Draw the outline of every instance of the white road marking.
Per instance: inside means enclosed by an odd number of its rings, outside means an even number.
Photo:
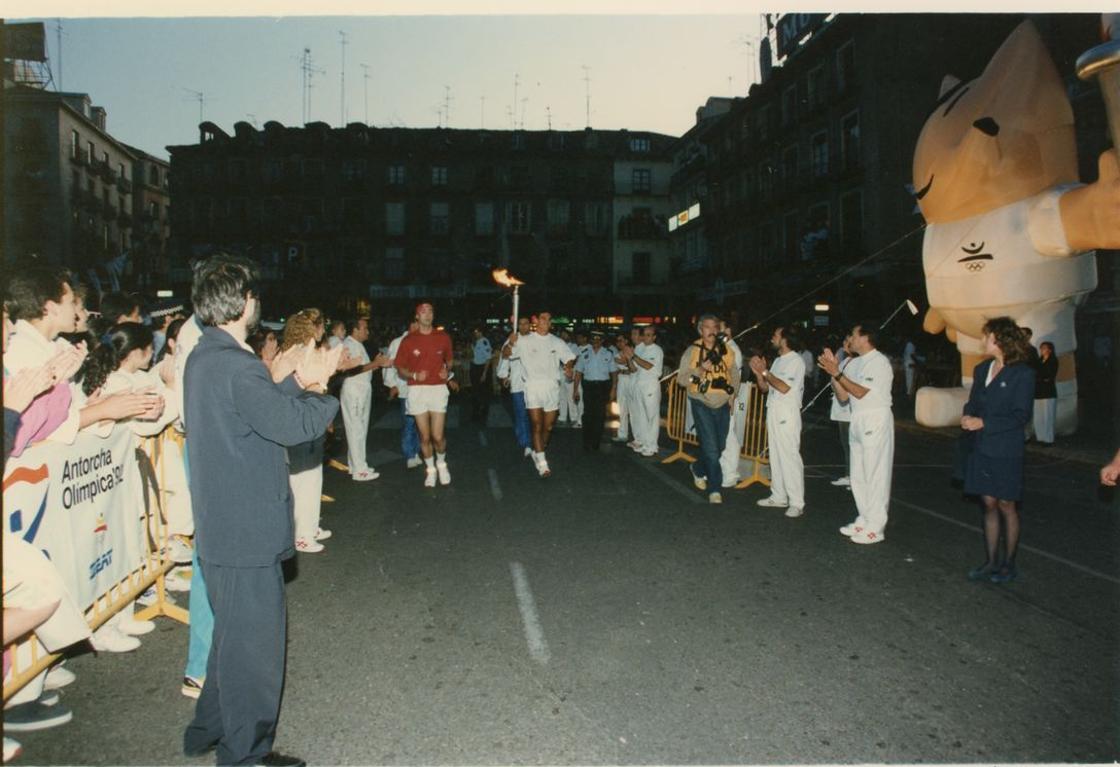
[[[496,501],[502,501],[503,495],[496,470],[492,468],[488,470],[489,485],[492,495]]]
[[[543,665],[549,663],[550,653],[539,620],[535,603],[524,568],[519,562],[511,562],[510,568],[519,609],[522,618],[525,635],[531,657],[537,662]]]

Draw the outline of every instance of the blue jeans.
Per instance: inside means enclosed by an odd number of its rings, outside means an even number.
[[[192,559],[192,570],[189,603],[189,642],[188,657],[184,675],[197,679],[205,678],[212,640],[214,617],[207,593],[201,566],[198,559],[196,538]],[[184,441],[183,455],[187,476],[189,476],[189,462],[187,446],[188,441]]]
[[[403,425],[401,436],[401,450],[405,459],[410,459],[418,456],[420,452],[420,444],[418,431],[416,425],[415,418],[406,412],[406,397],[400,397],[400,403]]]
[[[530,427],[523,392],[511,392],[513,407],[513,425],[515,437],[519,446],[525,448],[530,446]]]
[[[695,400],[690,398],[690,406],[699,443],[700,454],[693,471],[696,476],[707,478],[708,494],[722,491],[722,472],[720,464],[720,458],[725,446],[730,424],[730,408],[725,406],[714,409],[710,408]]]

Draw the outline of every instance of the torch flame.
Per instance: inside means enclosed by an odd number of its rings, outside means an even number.
[[[504,268],[492,270],[492,276],[495,282],[504,287],[513,287],[526,284],[525,283],[509,274],[508,269]]]

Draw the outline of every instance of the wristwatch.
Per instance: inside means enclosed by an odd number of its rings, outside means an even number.
[[[843,371],[839,371],[836,375],[832,376],[833,380],[839,382],[840,380],[844,375]]]

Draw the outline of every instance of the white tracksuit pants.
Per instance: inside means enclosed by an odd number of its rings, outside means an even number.
[[[895,440],[893,414],[889,408],[882,408],[853,414],[849,432],[849,440],[851,452],[851,489],[858,511],[858,517],[855,524],[881,536],[887,523]]]
[[[769,449],[771,473],[771,497],[779,501],[786,501],[790,507],[804,508],[804,468],[800,450],[802,422],[800,410],[796,406],[768,407],[767,416],[767,433]]]
[[[648,381],[637,380],[632,383],[631,412],[631,420],[634,438],[639,442],[644,450],[656,450],[659,436],[661,391],[660,381],[653,379]]]
[[[293,510],[295,534],[295,540],[314,541],[320,524],[323,477],[323,467],[319,466],[289,475],[290,485],[293,498]]]
[[[340,400],[348,447],[348,464],[351,475],[368,470],[369,466],[366,462],[366,448],[372,393],[372,388],[369,383],[353,379],[349,379],[343,383]]]
[[[619,412],[619,426],[617,432],[617,438],[621,440],[629,440],[631,436],[631,417],[633,409],[633,374],[619,375],[616,392],[617,401]]]

